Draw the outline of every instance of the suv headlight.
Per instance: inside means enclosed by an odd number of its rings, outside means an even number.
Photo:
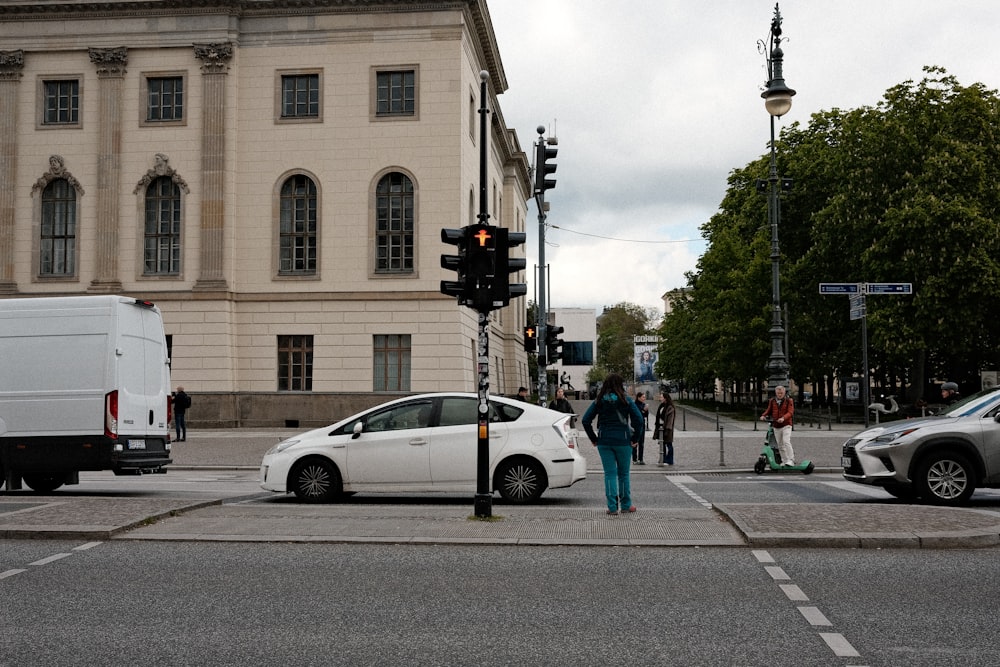
[[[889,433],[884,433],[859,446],[859,449],[865,449],[899,444],[898,440],[918,430],[919,428],[916,427]]]

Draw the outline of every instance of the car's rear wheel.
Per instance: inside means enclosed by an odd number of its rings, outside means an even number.
[[[47,473],[36,473],[34,474],[24,474],[22,477],[25,484],[37,493],[49,493],[57,489],[63,485],[65,476]]]
[[[494,476],[495,486],[503,498],[509,502],[521,504],[530,503],[538,500],[545,489],[546,483],[544,468],[536,461],[525,459],[517,459],[501,464],[497,469]]]
[[[931,453],[920,465],[916,482],[919,496],[926,502],[941,505],[960,505],[968,501],[976,487],[976,475],[973,466],[965,456],[947,451]]]
[[[342,492],[342,479],[335,465],[327,460],[316,458],[303,460],[295,465],[289,477],[290,487],[298,499],[311,503],[330,502],[340,496]]]

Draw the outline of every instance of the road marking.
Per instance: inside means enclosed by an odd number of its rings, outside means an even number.
[[[775,561],[768,551],[764,550],[753,550],[752,553],[757,558],[758,562],[763,563],[774,563]]]
[[[0,580],[22,573],[26,571],[25,569],[12,569],[0,573]]]
[[[71,556],[73,554],[67,553],[59,553],[28,564],[31,566],[38,566],[45,565],[58,560]]]
[[[840,490],[852,492],[856,494],[879,499],[889,499],[893,497],[891,494],[877,487],[859,484],[847,481],[829,481],[821,483],[831,486]]]
[[[75,551],[81,551],[88,550],[101,544],[103,542],[89,542],[82,545],[78,546],[73,549]]]
[[[786,595],[790,601],[808,601],[808,597],[796,584],[780,584],[779,586]]]
[[[813,626],[831,626],[832,624],[818,608],[814,606],[800,606],[798,609],[805,619]]]
[[[781,567],[777,566],[765,566],[765,569],[772,578],[774,580],[790,580],[790,577],[784,571]]]
[[[668,476],[667,479],[696,502],[706,508],[710,509],[714,506],[696,493],[687,488],[683,480],[687,477],[685,476]]]
[[[846,639],[839,633],[820,633],[821,637],[833,651],[837,656],[844,657],[860,657],[860,655]]]

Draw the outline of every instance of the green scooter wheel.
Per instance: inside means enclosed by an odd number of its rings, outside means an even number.
[[[755,463],[754,468],[754,472],[759,475],[765,472],[766,465],[765,461],[761,458]]]

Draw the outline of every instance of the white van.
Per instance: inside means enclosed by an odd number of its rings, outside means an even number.
[[[169,422],[171,417],[169,361],[161,313],[154,304],[129,297],[96,296],[0,299],[0,481],[9,490],[20,490],[22,481],[37,492],[47,493],[65,484],[79,484],[79,471],[113,470],[117,476],[165,472],[164,466],[171,463]]]

